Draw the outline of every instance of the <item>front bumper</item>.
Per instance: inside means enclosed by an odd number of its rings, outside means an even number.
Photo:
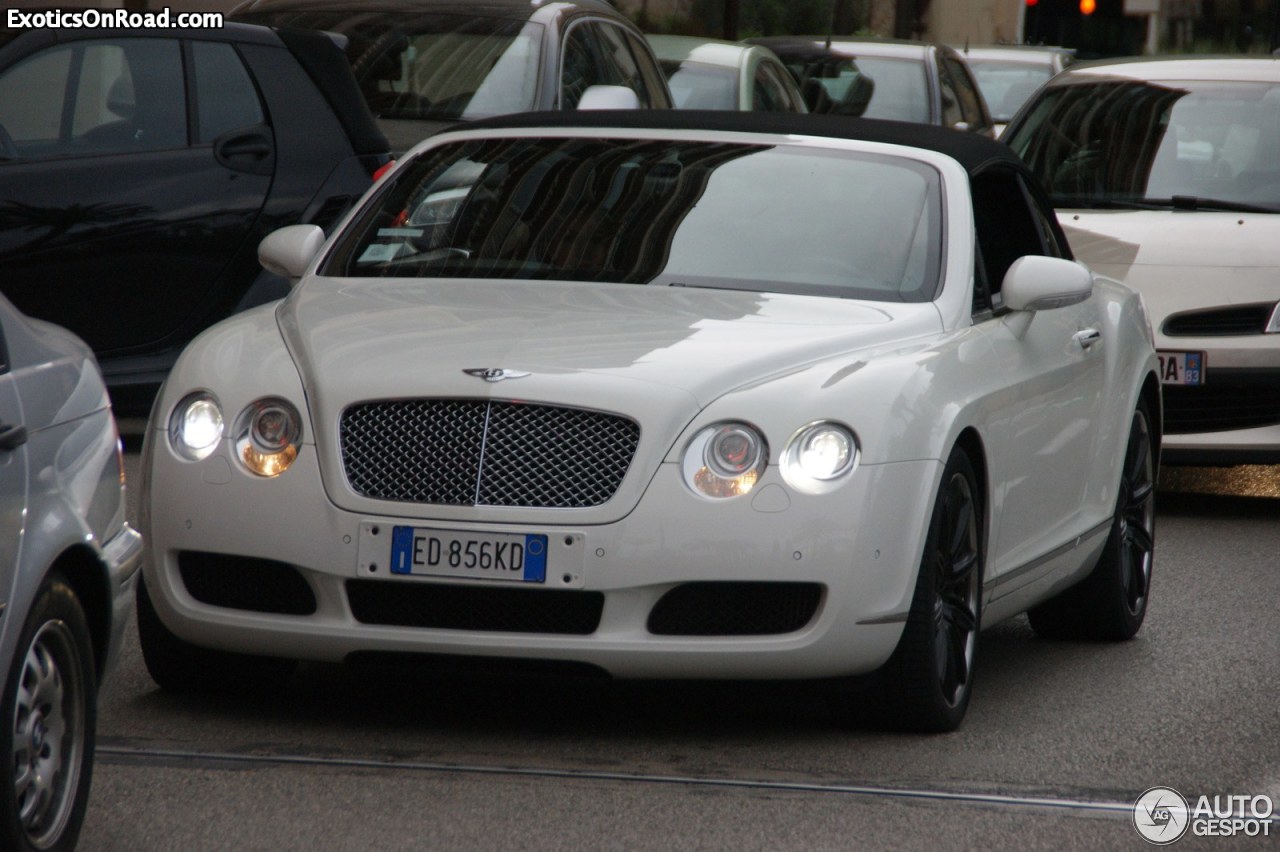
[[[175,458],[159,434],[153,436],[144,493],[148,556],[144,571],[158,613],[170,630],[193,644],[237,652],[334,662],[360,652],[470,655],[564,661],[593,665],[618,677],[761,678],[812,678],[864,673],[883,665],[899,640],[913,591],[928,513],[942,466],[933,460],[862,466],[845,486],[821,498],[795,493],[771,467],[751,495],[717,503],[697,497],[686,487],[675,464],[663,464],[636,507],[618,522],[594,526],[574,525],[572,509],[547,512],[548,523],[430,522],[389,514],[373,516],[340,510],[328,498],[315,461],[315,448],[307,445],[291,470],[274,479],[253,478],[221,452],[195,464]],[[587,634],[367,623],[354,615],[350,592],[357,587],[391,598],[402,588],[406,601],[430,589],[463,589],[470,602],[511,588],[495,582],[392,577],[369,568],[369,529],[400,524],[475,531],[549,534],[551,544],[546,585],[519,590],[530,595],[591,594],[604,598],[598,621]],[[657,635],[648,628],[653,607],[671,590],[694,582],[737,584],[778,583],[817,585],[822,590],[814,613],[797,629],[769,635]],[[314,596],[314,612],[291,614],[209,604],[208,597],[187,587],[180,564],[183,554],[226,554],[290,565]]]

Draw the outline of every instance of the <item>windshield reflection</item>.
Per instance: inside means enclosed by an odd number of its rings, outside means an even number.
[[[1280,147],[1280,86],[1261,83],[1221,82],[1187,82],[1172,84],[1132,81],[1110,81],[1061,87],[1046,93],[1008,142],[1043,180],[1058,207],[1126,207],[1246,211],[1280,209],[1280,163],[1274,155]]]

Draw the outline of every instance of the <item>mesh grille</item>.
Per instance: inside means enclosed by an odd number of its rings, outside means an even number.
[[[736,636],[785,634],[799,630],[808,624],[815,615],[822,596],[822,586],[809,583],[730,582],[698,582],[684,584],[666,593],[652,609],[648,622],[648,632],[659,635],[694,636]]]
[[[375,499],[426,504],[556,508],[580,508],[601,505],[613,496],[630,466],[639,440],[639,425],[627,418],[586,410],[503,401],[422,399],[371,402],[352,406],[342,414],[341,445],[345,473],[354,492]]]
[[[1164,334],[1171,337],[1182,336],[1236,336],[1263,334],[1275,304],[1256,304],[1177,314],[1167,318],[1162,329]]]

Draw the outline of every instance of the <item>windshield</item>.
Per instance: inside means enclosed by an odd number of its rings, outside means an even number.
[[[764,291],[891,301],[929,301],[935,293],[940,263],[941,223],[940,177],[931,167],[903,158],[806,149],[699,142],[546,138],[458,142],[432,149],[400,167],[347,229],[324,268],[324,275],[544,279]]]
[[[977,80],[980,89],[989,107],[993,121],[1007,123],[1032,94],[1053,76],[1053,67],[1042,62],[1037,63],[979,59],[967,57],[967,61]]]
[[[738,77],[736,69],[715,66],[689,61],[674,61],[664,60],[659,63],[667,80],[676,109],[734,110],[738,109],[737,88]]]
[[[1057,87],[1046,91],[1007,141],[1041,178],[1057,207],[1173,207],[1234,210],[1280,210],[1280,91],[1280,85],[1250,82],[1199,82],[1159,83],[1135,81],[1105,82]]]
[[[237,14],[237,20],[341,33],[349,39],[346,51],[356,78],[372,113],[379,119],[412,119],[438,121],[469,120],[535,109],[543,26],[523,20],[469,15],[355,12],[277,12]]]

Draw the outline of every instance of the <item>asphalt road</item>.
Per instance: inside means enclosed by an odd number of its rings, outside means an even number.
[[[144,672],[132,624],[123,660],[100,698],[98,761],[81,850],[180,850],[831,849],[1143,849],[1129,815],[1136,796],[1153,785],[1171,786],[1189,797],[1265,793],[1280,803],[1280,563],[1280,467],[1221,473],[1167,469],[1158,500],[1157,564],[1148,619],[1137,640],[1115,646],[1041,641],[1018,619],[985,631],[973,702],[960,732],[925,738],[851,727],[838,723],[822,689],[790,684],[621,683],[469,676],[453,673],[308,665],[274,694],[252,698],[177,697],[160,692]],[[1280,822],[1269,841],[1185,837],[1176,848],[1275,848]]]

